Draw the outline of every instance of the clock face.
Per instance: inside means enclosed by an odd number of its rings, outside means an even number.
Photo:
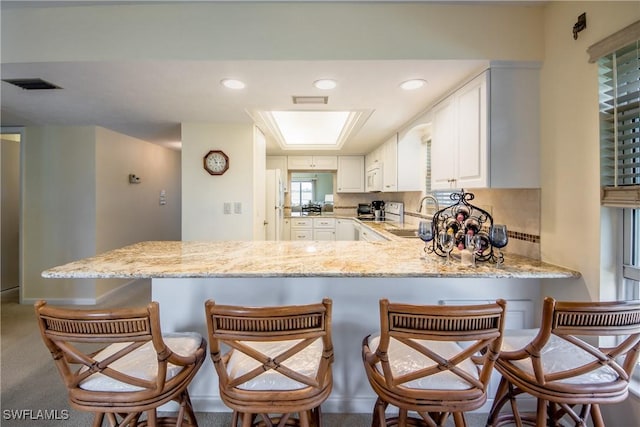
[[[212,175],[221,175],[226,172],[229,166],[229,161],[228,157],[224,152],[217,150],[213,150],[206,154],[204,158],[204,169]]]

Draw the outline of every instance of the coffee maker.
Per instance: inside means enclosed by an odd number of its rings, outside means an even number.
[[[373,211],[375,220],[384,220],[384,210],[385,202],[381,200],[375,200],[371,202],[371,207]]]

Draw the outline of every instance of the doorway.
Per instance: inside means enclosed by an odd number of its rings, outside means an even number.
[[[0,143],[0,183],[1,193],[0,216],[0,291],[19,288],[20,240],[20,148],[22,137],[21,130],[2,128]]]

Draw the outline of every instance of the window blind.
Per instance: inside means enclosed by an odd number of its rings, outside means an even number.
[[[599,59],[600,111],[601,195],[602,205],[620,207],[640,207],[640,39]]]

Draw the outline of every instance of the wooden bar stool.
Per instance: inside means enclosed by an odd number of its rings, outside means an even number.
[[[174,333],[163,335],[160,328],[159,306],[156,301],[143,308],[136,308],[101,310],[80,310],[51,307],[44,301],[39,301],[34,305],[42,337],[53,358],[67,388],[71,405],[76,409],[95,413],[93,426],[101,426],[106,414],[110,426],[157,425],[197,425],[187,388],[206,357],[206,342],[198,333]],[[157,417],[156,408],[171,401],[178,402],[179,409],[177,417]]]
[[[505,336],[501,353],[495,365],[502,377],[487,423],[488,427],[515,423],[519,425],[554,426],[563,425],[561,419],[569,417],[576,426],[587,426],[587,420],[590,414],[594,426],[605,426],[598,405],[619,402],[627,398],[629,380],[636,365],[640,348],[640,302],[558,302],[548,296],[544,301],[541,328],[526,334]],[[516,396],[526,393],[537,398],[537,413],[521,413],[518,408]],[[509,402],[511,411],[500,411]]]
[[[480,408],[485,402],[487,388],[494,362],[499,353],[504,325],[506,302],[500,299],[494,304],[456,306],[414,305],[391,303],[384,298],[380,302],[380,335],[375,337],[367,336],[361,345],[365,370],[370,384],[378,396],[373,413],[372,426],[444,426],[450,414],[457,426],[466,426],[464,412]],[[384,413],[389,404],[399,408],[398,416],[389,417]],[[409,415],[414,411],[418,416]]]
[[[331,299],[324,299],[322,303],[296,306],[262,307],[248,307],[220,305],[209,299],[205,304],[211,355],[218,376],[221,398],[225,404],[233,410],[232,426],[237,426],[240,420],[243,427],[256,426],[280,426],[299,425],[304,427],[321,425],[321,405],[328,397],[332,388],[332,375],[333,349],[331,337]],[[229,346],[228,352],[222,354],[222,345]],[[297,413],[299,418],[291,416]]]

